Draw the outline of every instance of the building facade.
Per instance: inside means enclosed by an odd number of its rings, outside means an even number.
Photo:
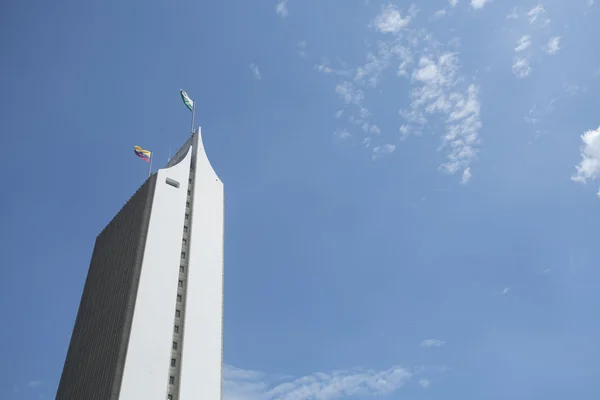
[[[199,128],[178,151],[165,167],[150,176],[97,237],[76,320],[57,393],[56,400],[170,400],[221,399],[222,360],[224,198],[223,185],[211,166],[204,149]]]

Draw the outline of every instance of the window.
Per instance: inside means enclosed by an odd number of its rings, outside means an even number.
[[[180,310],[176,310],[176,317],[180,317]]]
[[[190,185],[192,182],[192,178],[190,177],[188,181],[189,181]]]
[[[172,186],[176,188],[179,188],[180,185],[179,182],[174,180],[170,178],[166,178],[166,182],[167,184]]]
[[[191,190],[188,190],[187,194],[190,195],[191,195]]]
[[[179,283],[179,287],[183,287],[183,281],[181,280],[179,280],[178,285]]]
[[[182,241],[184,246],[188,245],[187,244],[187,239],[184,238]]]
[[[178,346],[178,343],[177,342],[173,342],[172,347],[173,350],[177,350]]]
[[[188,200],[186,203],[186,207],[190,207],[190,203]]]
[[[184,226],[184,232],[188,233],[186,232],[188,232],[188,227],[186,226]]]
[[[176,360],[177,359],[173,358],[171,360],[171,366],[174,367],[176,366]]]
[[[181,253],[181,258],[184,259],[186,258],[186,253],[184,252]]]
[[[167,399],[169,400],[173,400],[173,396],[170,394],[169,394]]]
[[[180,302],[182,301],[182,296],[181,295],[177,295],[177,301]]]
[[[189,218],[189,214],[186,213],[185,216],[185,220],[188,220]]]
[[[174,331],[175,333],[179,333],[179,326],[177,325],[174,326]]]
[[[180,273],[183,273],[184,271],[184,266],[180,266]]]
[[[169,381],[170,385],[174,385],[175,383],[175,378],[174,376],[170,376],[170,377]]]

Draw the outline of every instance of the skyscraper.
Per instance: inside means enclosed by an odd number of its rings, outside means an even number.
[[[177,152],[165,167],[150,176],[97,237],[76,320],[57,393],[56,400],[174,400],[221,400],[224,206],[223,185],[208,162],[199,128]]]

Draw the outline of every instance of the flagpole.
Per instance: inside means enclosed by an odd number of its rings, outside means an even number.
[[[149,178],[151,174],[152,160],[152,154],[150,157],[149,166],[148,172],[148,176]]]
[[[193,135],[194,131],[194,124],[195,110],[195,106],[196,102],[194,101],[193,100],[192,115],[191,131],[191,135]]]

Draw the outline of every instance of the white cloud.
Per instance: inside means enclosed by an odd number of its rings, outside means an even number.
[[[290,15],[289,11],[287,7],[287,0],[281,0],[276,6],[276,12],[280,17],[285,18]]]
[[[400,12],[395,5],[389,4],[382,11],[374,20],[374,24],[377,30],[383,33],[396,33],[407,26],[411,20],[410,16],[403,18]]]
[[[250,63],[250,70],[252,71],[253,75],[257,80],[261,80],[262,79],[261,74],[259,68],[256,64],[252,63],[251,65]]]
[[[600,127],[596,130],[590,130],[581,135],[581,139],[583,143],[580,151],[582,159],[578,165],[576,165],[576,173],[571,178],[573,181],[585,184],[589,180],[596,180],[600,175]]]
[[[471,169],[470,171],[470,167],[468,167],[463,170],[463,174],[461,180],[461,184],[467,184],[470,180],[472,176]]]
[[[352,71],[346,68],[344,69],[335,69],[331,68],[329,61],[327,59],[323,59],[321,63],[314,65],[314,69],[327,75],[331,74],[346,77],[348,78],[352,77],[353,73]]]
[[[547,52],[552,55],[556,54],[560,49],[560,41],[561,37],[559,36],[555,36],[550,39],[546,47]]]
[[[455,7],[458,3],[458,0],[449,0],[449,3],[451,7]]]
[[[433,14],[432,19],[439,19],[446,15],[446,13],[447,13],[445,9],[440,9]]]
[[[491,0],[471,0],[471,4],[472,8],[477,9],[479,9],[483,8],[486,3],[490,1]]]
[[[284,379],[253,371],[247,371],[224,365],[223,396],[224,400],[304,400],[309,399],[330,400],[353,397],[389,396],[413,379],[413,373],[403,367],[397,366],[382,371],[360,369],[335,371],[328,373],[318,373],[298,378],[290,378]]]
[[[364,93],[361,89],[356,89],[351,82],[346,81],[336,86],[336,92],[342,97],[343,101],[347,104],[353,103],[358,105],[363,101],[364,97]]]
[[[354,77],[355,82],[362,84],[367,84],[372,87],[376,87],[379,82],[382,72],[389,67],[391,60],[394,55],[399,55],[409,62],[410,58],[410,51],[402,46],[396,45],[390,45],[386,43],[379,43],[377,54],[369,53],[367,55],[367,61],[364,65],[357,67]],[[399,66],[402,68],[403,64]]]
[[[543,26],[549,24],[551,20],[547,16],[547,14],[545,9],[540,3],[528,11],[527,16],[528,14],[528,20],[530,24],[539,24]]]
[[[427,379],[420,379],[419,381],[419,385],[423,388],[428,388],[430,385],[430,381]]]
[[[352,136],[347,130],[344,129],[336,131],[336,136],[340,139],[344,140],[348,139]]]
[[[530,75],[532,69],[529,63],[529,60],[525,58],[516,58],[512,66],[512,70],[515,76],[519,78],[525,78]]]
[[[515,52],[519,52],[525,50],[530,47],[531,43],[531,37],[528,35],[524,35],[517,41],[517,45],[515,48]]]
[[[392,144],[387,144],[380,146],[376,146],[373,150],[373,159],[377,159],[383,156],[390,154],[395,151],[396,147],[396,145]]]
[[[505,287],[502,291],[502,295],[507,295],[511,289],[510,287]]]
[[[382,133],[377,125],[371,125],[368,129],[368,131],[370,134],[379,135]]]
[[[331,68],[324,64],[318,64],[320,65],[315,65],[315,70],[316,68],[319,72],[323,72],[325,74],[329,74],[333,72],[333,71]]]
[[[421,342],[421,347],[429,348],[434,347],[440,347],[445,345],[446,343],[447,342],[437,339],[426,339]]]
[[[410,130],[409,126],[405,124],[404,124],[399,127],[400,138],[402,140],[404,140],[409,136]]]
[[[383,74],[393,66],[399,65],[395,76],[406,78],[412,86],[409,92],[410,107],[398,111],[405,120],[401,125],[398,136],[388,140],[389,130],[380,136],[372,136],[363,143],[372,149],[374,158],[393,152],[397,146],[389,144],[407,138],[409,134],[419,135],[426,129],[433,129],[441,124],[444,129],[439,150],[446,153],[446,161],[438,167],[443,172],[454,174],[460,171],[467,179],[471,171],[470,166],[477,156],[479,144],[479,132],[482,126],[480,118],[479,87],[473,84],[464,84],[470,78],[460,75],[458,52],[444,51],[444,47],[460,46],[460,42],[455,38],[445,45],[436,40],[434,36],[421,29],[405,28],[401,34],[386,36],[378,42],[375,49],[367,53],[365,63],[352,69],[343,64],[344,74],[330,67],[326,61],[314,68],[322,72],[345,77],[337,83],[335,90],[346,105],[352,105],[356,107],[344,107],[349,114],[347,121],[369,135],[379,130],[371,115],[358,115],[368,95],[374,94],[373,88],[380,86],[382,79],[392,77]],[[397,22],[412,19],[410,13],[403,19],[398,10],[392,5],[386,7],[371,25],[383,32],[400,32]],[[387,89],[386,85],[379,92]],[[413,15],[418,11],[412,9]]]
[[[401,110],[400,114],[410,122],[414,124],[423,125],[427,123],[426,114],[439,113],[446,117],[445,124],[446,132],[442,139],[441,148],[447,150],[448,161],[441,165],[440,169],[451,174],[468,167],[477,155],[478,133],[481,127],[480,116],[480,106],[478,98],[478,87],[472,84],[468,86],[466,92],[457,91],[457,86],[463,80],[458,75],[459,61],[456,53],[446,52],[436,57],[430,55],[420,57],[419,66],[413,71],[412,79],[420,84],[412,90],[411,111]]]

